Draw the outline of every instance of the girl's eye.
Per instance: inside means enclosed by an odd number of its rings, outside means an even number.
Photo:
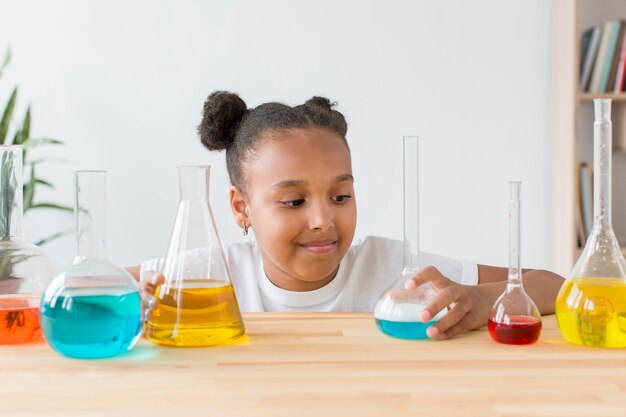
[[[295,200],[281,201],[280,204],[288,208],[296,208],[304,203],[306,201],[303,199],[297,199]]]
[[[349,199],[353,197],[350,195],[341,195],[333,197],[331,199],[337,203],[343,203],[349,200]]]

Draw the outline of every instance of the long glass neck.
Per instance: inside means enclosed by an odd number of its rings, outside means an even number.
[[[93,259],[106,258],[106,171],[76,171],[75,175],[76,181],[76,196],[75,207],[77,251],[75,263],[86,259]]]
[[[403,268],[403,276],[415,272],[419,269],[419,145],[419,137],[415,136],[403,136],[403,196],[404,204],[403,211],[404,245]]]
[[[8,240],[12,238],[21,238],[23,209],[22,147],[15,145],[0,146],[0,161],[1,165],[0,172],[0,240]]]
[[[520,194],[521,182],[513,181],[510,184],[509,214],[509,261],[508,284],[521,285],[520,252]]]
[[[181,200],[208,200],[209,190],[209,184],[210,166],[179,166],[180,192],[180,196]]]
[[[612,155],[612,134],[611,111],[611,99],[594,99],[595,118],[594,123],[594,228],[611,228],[611,177]]]

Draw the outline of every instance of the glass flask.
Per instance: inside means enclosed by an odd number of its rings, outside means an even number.
[[[51,278],[59,271],[51,259],[38,247],[22,239],[21,232],[23,210],[22,145],[0,146],[0,344],[13,344],[43,341],[39,318],[39,302],[41,295]]]
[[[41,300],[41,323],[45,338],[56,351],[68,357],[86,359],[113,357],[130,351],[140,337],[143,327],[143,310],[137,283],[129,273],[113,264],[107,257],[105,216],[106,210],[106,171],[76,171],[75,176],[76,195],[75,211],[77,252],[72,264],[52,280]]]
[[[556,299],[555,312],[560,331],[569,342],[585,346],[617,348],[626,346],[626,261],[623,256],[611,225],[611,178],[612,146],[611,99],[594,99],[595,114],[594,123],[594,223],[586,244],[568,279],[564,282]]]
[[[531,344],[538,340],[542,327],[541,316],[534,302],[525,292],[522,281],[522,271],[520,267],[520,194],[521,182],[513,181],[510,185],[509,216],[509,267],[507,284],[504,291],[493,305],[488,322],[489,333],[495,342],[518,345]]]
[[[156,290],[155,297],[159,301],[148,322],[146,336],[155,343],[172,346],[202,346],[223,345],[232,343],[242,336],[245,330],[234,290],[209,202],[209,190],[210,166],[183,166],[179,168],[180,190],[180,202],[162,272],[166,281]]]
[[[426,330],[446,313],[444,309],[428,322],[424,323],[421,319],[421,313],[436,293],[430,284],[425,284],[413,290],[405,290],[404,283],[419,270],[419,138],[415,136],[403,136],[403,184],[404,192],[403,215],[404,238],[403,259],[403,267],[401,275],[384,293],[377,302],[374,313],[375,323],[381,332],[394,337],[406,339],[427,339]]]

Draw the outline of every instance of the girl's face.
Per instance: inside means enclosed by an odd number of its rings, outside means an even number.
[[[322,287],[334,278],[341,260],[351,245],[356,225],[356,210],[350,154],[341,137],[327,130],[315,128],[285,130],[266,134],[261,145],[244,165],[245,195],[235,188],[231,189],[231,204],[240,227],[242,220],[252,227],[262,256],[266,275],[278,287],[294,291],[309,291]]]

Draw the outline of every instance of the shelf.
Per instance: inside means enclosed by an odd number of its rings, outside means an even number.
[[[596,98],[608,99],[612,99],[614,101],[626,101],[626,93],[601,93],[579,92],[578,97],[580,101],[591,101]]]

